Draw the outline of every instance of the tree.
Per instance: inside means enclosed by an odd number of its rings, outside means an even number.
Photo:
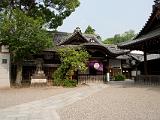
[[[115,36],[111,38],[108,38],[102,42],[105,44],[116,44],[121,42],[125,42],[125,41],[133,39],[136,35],[134,31],[132,30],[130,30],[126,32],[120,35],[121,34],[116,34]]]
[[[70,16],[72,12],[76,11],[75,10],[80,4],[79,0],[0,0],[0,11],[10,10],[15,9],[19,9],[25,13],[27,15],[34,18],[41,17],[44,21],[46,27],[49,28],[53,29],[57,29],[57,27],[62,25],[63,21],[66,17]]]
[[[86,34],[95,34],[95,29],[93,29],[90,25],[86,28],[85,33]]]
[[[88,52],[81,48],[76,48],[76,49],[72,47],[67,47],[59,49],[58,48],[58,53],[60,56],[61,64],[57,70],[55,72],[53,78],[54,76],[54,81],[56,84],[57,85],[62,85],[64,81],[65,80],[72,79],[72,77],[77,70],[84,71],[87,69],[86,64],[87,60],[88,61],[90,54],[89,56]]]
[[[5,13],[2,13],[0,16],[0,43],[1,43],[8,46],[8,48],[11,54],[12,62],[14,62],[17,66],[17,72],[16,83],[20,85],[21,85],[22,75],[22,66],[23,60],[28,59],[32,57],[32,55],[39,53],[44,49],[52,45],[51,40],[46,31],[42,29],[42,22],[43,24],[42,18],[33,19],[32,17],[29,17],[19,10],[16,9],[11,12],[13,12],[12,15],[9,15]]]

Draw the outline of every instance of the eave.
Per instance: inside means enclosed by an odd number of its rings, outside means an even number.
[[[148,48],[148,52],[151,51],[149,52],[154,51],[151,49],[155,49],[156,45],[158,47],[160,44],[160,28],[157,29],[152,31],[147,34],[140,37],[136,39],[132,40],[122,43],[121,43],[117,46],[122,49],[138,50],[144,51],[147,47]],[[153,44],[154,46],[154,47],[152,46]]]
[[[129,50],[125,51],[127,50],[115,50],[114,52],[106,46],[100,44],[94,43],[90,44],[92,43],[88,44],[83,44],[83,46],[87,49],[95,49],[95,48],[100,50],[101,51],[105,54],[107,55],[105,56],[114,57],[112,58],[119,56],[119,55],[123,55],[129,53]]]

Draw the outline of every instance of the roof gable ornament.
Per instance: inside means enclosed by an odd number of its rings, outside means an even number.
[[[92,37],[90,40],[91,43],[95,43],[95,41]]]
[[[78,33],[82,34],[80,27],[76,27],[76,30],[75,28],[74,33]]]

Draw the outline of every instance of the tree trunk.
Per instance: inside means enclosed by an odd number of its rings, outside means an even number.
[[[22,76],[22,64],[21,63],[17,63],[17,71],[16,80],[16,84],[19,86],[21,86]]]

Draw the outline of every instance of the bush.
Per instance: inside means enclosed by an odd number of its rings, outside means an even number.
[[[114,78],[115,81],[124,81],[125,80],[125,76],[121,74],[117,74],[119,75],[115,75]]]
[[[63,72],[60,72],[61,69],[56,69],[58,70],[54,72],[52,76],[53,80],[53,85],[58,86],[71,87],[76,87],[76,83],[77,85],[76,80],[72,80],[63,78],[63,74],[62,76]]]
[[[86,70],[87,69],[86,64],[90,56],[89,53],[82,48],[78,47],[79,48],[75,47],[77,48],[71,47],[66,47],[62,48],[57,50],[57,51],[60,58],[61,63],[57,70],[54,72],[52,76],[53,82],[54,85],[70,87],[75,87],[76,85],[76,81],[74,80],[70,80],[77,70],[81,71],[82,72]]]
[[[62,80],[58,78],[53,80],[53,85],[55,86],[59,86],[63,85],[63,80]]]
[[[63,83],[63,86],[68,87],[76,87],[76,83],[77,85],[76,80],[73,80],[65,79]]]
[[[63,79],[65,78],[62,78],[63,74],[62,76],[63,73],[59,67],[52,75],[53,83],[53,85],[58,86],[62,86],[64,81]]]

